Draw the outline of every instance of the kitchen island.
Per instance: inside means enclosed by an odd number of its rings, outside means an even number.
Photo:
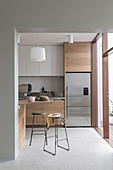
[[[35,112],[42,112],[40,113],[44,112],[46,113],[45,120],[46,120],[48,114],[55,113],[61,113],[62,116],[65,116],[65,100],[56,100],[44,101],[40,101],[30,102],[27,100],[19,100],[19,150],[20,150],[25,141],[26,137],[26,127],[31,127],[32,123],[32,113]],[[37,116],[35,119],[34,124],[36,127],[38,123],[39,126],[43,126],[43,121],[42,116]],[[61,125],[61,123],[59,120],[59,125]]]

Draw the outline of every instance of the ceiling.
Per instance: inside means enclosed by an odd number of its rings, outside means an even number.
[[[69,35],[73,35],[74,39],[74,42],[90,42],[96,37],[97,33],[37,33],[39,34],[35,33],[20,33],[20,44],[23,45],[40,45],[44,46],[57,45],[63,45],[64,42],[68,42],[69,40]]]

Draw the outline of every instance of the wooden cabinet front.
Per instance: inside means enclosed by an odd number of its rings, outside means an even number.
[[[86,43],[76,42],[72,44],[66,43],[64,45],[65,61],[65,72],[91,72],[91,43]]]
[[[39,112],[43,113],[44,112],[46,113],[45,120],[47,119],[47,115],[53,113],[61,113],[62,116],[64,116],[64,100],[56,100],[56,101],[44,103],[36,103],[28,104],[26,110],[26,125],[32,125],[32,117],[33,119],[32,113],[35,112]],[[43,117],[41,116],[35,116],[35,120],[34,124],[37,125],[43,125]],[[59,123],[61,123],[60,121]]]
[[[27,105],[26,108],[26,125],[32,125],[32,118],[33,118],[32,114],[33,112],[36,113],[38,112],[41,113],[43,112],[43,104],[41,103],[31,103]],[[42,116],[35,116],[35,119],[34,124],[36,125],[37,124],[41,125],[43,121],[42,117],[43,118]]]
[[[19,137],[19,152],[26,139],[26,105],[25,104],[21,104],[20,106],[18,119],[18,123],[19,127],[18,125]]]

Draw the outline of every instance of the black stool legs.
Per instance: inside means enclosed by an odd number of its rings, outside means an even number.
[[[45,136],[46,146],[47,144],[47,132],[45,124],[45,116],[44,115],[46,114],[42,113],[43,114],[39,113],[33,113],[32,125],[31,134],[29,146],[31,146],[32,140],[32,136],[35,135],[45,135]],[[42,115],[43,117],[44,130],[34,130],[34,122],[36,114],[38,117],[38,115]],[[43,131],[45,133],[34,133],[34,131],[37,132]]]
[[[65,132],[66,138],[58,140],[59,141],[66,140],[67,142],[67,148],[63,147],[57,143],[57,146],[68,151],[70,150],[68,138],[67,134],[67,130],[65,126]]]
[[[43,114],[43,120],[44,126],[45,136],[46,146],[47,144],[47,129],[45,123],[45,118]]]
[[[56,135],[52,136],[47,137],[47,135],[44,142],[44,151],[45,151],[53,155],[56,155],[56,146],[66,150],[69,151],[70,150],[68,138],[67,134],[67,130],[65,126],[64,129],[65,127],[65,132],[66,138],[60,139],[58,137],[58,118],[56,119],[55,117],[55,134]],[[55,143],[54,147],[55,145],[54,152],[54,153],[49,151],[45,149],[46,142],[46,138],[50,138],[53,137],[55,138]],[[64,147],[60,145],[59,144],[58,142],[63,140],[66,140],[67,144],[67,148]],[[64,123],[64,125],[65,125],[65,124]]]
[[[34,125],[34,121],[35,115],[33,115],[32,126],[31,135],[30,142],[29,146],[31,146],[32,138]]]

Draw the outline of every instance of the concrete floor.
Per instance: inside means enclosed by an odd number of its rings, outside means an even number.
[[[44,137],[42,136],[34,136],[33,139],[32,145],[30,148],[29,145],[30,129],[27,130],[27,140],[16,161],[0,162],[0,170],[113,170],[113,148],[112,148],[98,135],[94,129],[90,128],[77,128],[75,129],[68,129],[68,133],[70,144],[70,151],[62,150],[61,148],[57,148],[57,155],[53,156],[43,151],[43,145]],[[59,132],[62,137],[64,136],[63,129],[60,129]],[[50,135],[54,133],[54,130],[53,128],[49,130]],[[50,140],[52,141],[48,141],[51,146],[52,147],[48,149],[53,149],[52,146],[52,142],[54,141]]]

